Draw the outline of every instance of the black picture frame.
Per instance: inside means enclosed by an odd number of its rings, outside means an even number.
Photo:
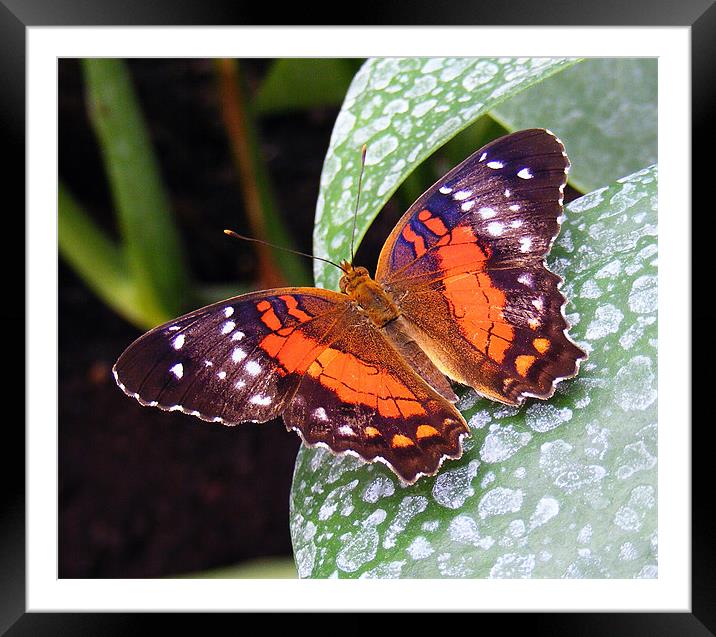
[[[352,24],[416,25],[439,24],[445,25],[662,26],[689,26],[692,38],[692,173],[694,206],[701,211],[696,239],[706,241],[713,236],[713,197],[706,198],[707,186],[713,178],[712,140],[714,103],[713,62],[716,58],[716,7],[711,0],[694,0],[623,3],[614,0],[587,4],[517,0],[507,3],[405,3],[375,7],[354,7]],[[26,29],[31,26],[132,25],[261,25],[276,17],[270,6],[243,2],[156,1],[149,3],[133,0],[123,2],[66,0],[0,0],[0,76],[4,80],[0,98],[0,127],[5,157],[16,161],[5,166],[5,187],[12,198],[7,210],[25,209],[25,55]],[[167,631],[174,620],[185,630],[207,630],[206,620],[194,615],[63,613],[26,613],[25,580],[25,533],[24,432],[15,419],[6,418],[3,443],[5,455],[0,526],[0,635],[94,634],[99,635],[136,633],[142,629]],[[716,557],[710,524],[712,504],[709,421],[701,420],[702,427],[692,429],[692,613],[615,613],[513,614],[499,619],[503,629],[521,624],[533,631],[543,629],[553,634],[600,635],[604,634],[711,635],[716,629]],[[25,281],[13,274],[18,260],[9,249],[3,250],[6,296],[0,324],[5,333],[25,333]],[[691,317],[693,334],[707,335],[715,317],[710,302],[683,309],[686,318]],[[5,403],[24,404],[24,371],[14,364],[10,388],[6,388]],[[695,284],[700,273],[714,271],[707,259],[708,247],[693,251],[692,270]],[[707,367],[693,369],[694,397],[704,395],[710,376]],[[32,241],[25,234],[22,214],[8,214],[5,220],[17,224],[5,236]],[[329,10],[318,18],[324,24],[336,24],[338,17]],[[295,11],[305,20],[302,7],[295,5],[281,16],[287,23]],[[6,361],[24,360],[19,354],[6,353]],[[17,337],[6,344],[21,347]],[[344,11],[337,3],[332,11]],[[689,211],[677,211],[688,219]],[[706,229],[701,224],[701,218],[706,217]]]

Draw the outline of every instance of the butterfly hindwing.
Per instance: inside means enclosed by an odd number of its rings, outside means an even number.
[[[511,404],[522,402],[524,396],[548,397],[553,393],[555,380],[574,376],[577,362],[584,354],[565,334],[567,323],[561,311],[563,299],[558,290],[559,278],[544,268],[534,266],[530,268],[512,268],[493,272],[491,277],[481,271],[469,272],[438,280],[429,285],[414,288],[403,297],[401,309],[405,318],[415,326],[423,337],[421,345],[448,376],[475,389],[487,397]]]
[[[560,278],[548,271],[543,260],[558,232],[569,162],[561,142],[547,130],[533,129],[511,134],[486,145],[450,172],[416,201],[396,226],[381,254],[376,278],[399,304],[404,317],[416,327],[415,338],[445,374],[493,399],[512,404],[521,403],[525,396],[550,397],[558,380],[574,375],[584,353],[569,340],[562,310],[565,300],[559,291]]]
[[[350,452],[368,461],[378,460],[390,465],[405,483],[413,483],[420,475],[433,475],[446,457],[456,458],[461,455],[461,437],[469,431],[463,418],[453,405],[420,378],[366,317],[351,305],[330,339],[330,344],[307,370],[294,397],[284,413],[285,426],[298,430],[305,442],[311,445],[325,445],[336,453]]]

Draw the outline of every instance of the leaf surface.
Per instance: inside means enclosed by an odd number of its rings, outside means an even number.
[[[654,578],[657,574],[657,169],[651,166],[570,203],[561,232],[547,260],[549,267],[566,279],[562,289],[569,301],[565,311],[572,325],[571,336],[590,353],[577,378],[562,382],[551,401],[531,401],[518,410],[478,398],[470,389],[462,395],[459,406],[473,430],[461,460],[446,462],[439,474],[404,488],[383,464],[365,464],[352,457],[336,457],[322,449],[300,448],[291,498],[291,529],[295,556],[300,577],[345,577]]]

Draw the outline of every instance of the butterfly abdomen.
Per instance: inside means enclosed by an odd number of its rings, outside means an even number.
[[[451,402],[456,402],[457,398],[447,378],[434,363],[411,334],[411,327],[404,317],[400,316],[396,319],[385,325],[382,331],[388,340],[409,364],[414,371],[434,389],[445,398]]]

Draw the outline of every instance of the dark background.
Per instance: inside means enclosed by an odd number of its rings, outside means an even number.
[[[114,384],[110,368],[119,355],[141,333],[98,300],[60,259],[59,284],[59,577],[149,577],[175,574],[233,564],[255,557],[291,554],[288,518],[288,496],[299,439],[285,430],[280,420],[261,425],[250,423],[234,428],[205,423],[189,416],[144,408],[126,397]],[[129,60],[129,66],[160,165],[191,270],[202,284],[251,283],[256,277],[253,246],[222,235],[223,227],[247,232],[241,189],[222,122],[215,74],[210,60]],[[325,108],[260,119],[261,147],[273,180],[279,206],[299,249],[310,252],[312,224],[320,173],[337,109]],[[59,173],[73,194],[105,230],[115,233],[113,208],[100,153],[87,116],[80,63],[76,60],[59,60]],[[251,93],[269,66],[266,60],[248,60],[241,64]]]
[[[117,357],[141,332],[102,303],[60,258],[59,281],[59,578],[152,577],[174,575],[232,565],[254,558],[291,555],[288,514],[289,491],[299,438],[285,429],[280,419],[263,424],[247,423],[235,428],[204,422],[190,416],[142,407],[117,389],[110,370]],[[245,215],[240,183],[221,116],[220,99],[212,60],[188,59],[127,60],[180,233],[190,270],[201,285],[251,285],[258,277],[254,245],[225,237],[224,227],[252,234]],[[312,253],[313,219],[321,169],[338,107],[315,108],[258,118],[260,147],[270,175],[279,210],[298,250]],[[102,229],[116,236],[115,216],[100,152],[87,115],[80,61],[71,59],[59,60],[59,177]],[[402,210],[390,201],[362,245],[355,262],[374,267],[381,242]],[[254,59],[240,61],[249,100],[269,68],[270,60]]]

